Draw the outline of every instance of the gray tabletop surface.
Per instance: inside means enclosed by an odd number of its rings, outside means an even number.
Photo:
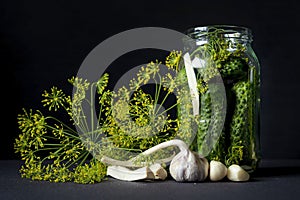
[[[141,200],[146,199],[162,200],[175,199],[173,200],[185,199],[189,200],[194,199],[202,200],[206,199],[255,200],[259,199],[282,200],[300,200],[300,159],[291,159],[289,160],[262,160],[260,166],[255,173],[251,176],[251,180],[247,182],[232,182],[225,180],[218,182],[213,182],[207,181],[199,183],[180,183],[176,182],[170,178],[164,181],[159,181],[147,182],[143,181],[131,182],[120,181],[109,177],[103,182],[94,184],[60,183],[55,183],[44,181],[35,181],[21,178],[18,170],[23,162],[16,160],[0,160],[0,200],[23,199],[82,199],[86,200],[93,199],[110,199],[133,200],[137,199]]]

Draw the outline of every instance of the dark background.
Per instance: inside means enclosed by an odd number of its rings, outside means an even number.
[[[140,1],[61,1],[57,0],[47,1],[7,1],[0,2],[0,34],[2,87],[1,88],[2,109],[0,139],[0,159],[16,159],[20,158],[14,152],[13,143],[19,132],[17,125],[17,114],[21,112],[21,108],[43,109],[40,102],[42,92],[54,85],[63,89],[70,95],[72,88],[67,84],[67,79],[76,74],[82,62],[91,50],[105,39],[123,31],[134,28],[151,26],[168,28],[183,32],[189,27],[216,24],[241,25],[252,29],[254,38],[253,47],[260,61],[262,76],[261,96],[262,100],[261,115],[261,141],[263,158],[279,159],[294,158],[300,158],[300,126],[299,117],[300,105],[299,84],[298,75],[300,71],[299,60],[299,48],[300,8],[296,1],[287,0],[283,1],[232,1],[228,0],[218,1]],[[110,71],[117,77],[131,67],[122,62],[117,62]],[[139,64],[155,54],[147,55],[137,53],[128,57],[132,64]]]

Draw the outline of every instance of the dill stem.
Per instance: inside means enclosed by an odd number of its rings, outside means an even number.
[[[83,158],[79,165],[81,166],[86,160],[89,155],[89,152],[85,152],[86,156],[85,154],[84,160]],[[83,153],[83,155],[84,155],[84,154]],[[79,159],[78,158],[78,160],[79,160]]]
[[[159,114],[161,115],[170,110],[179,104],[177,103],[175,104],[174,104],[168,108],[166,109],[162,112]]]
[[[73,161],[69,160],[66,164],[66,168],[69,168],[82,158],[85,156],[87,157],[89,154],[89,152],[85,152],[83,153],[79,156],[78,157],[77,159]],[[78,165],[82,165],[82,161],[81,163]],[[83,161],[87,159],[86,158],[84,159],[83,160]]]
[[[159,95],[160,93],[161,88],[161,84],[158,84],[155,79],[156,88],[155,91],[155,96],[154,103],[157,104]],[[161,78],[160,74],[158,74],[160,82],[161,82]]]
[[[51,147],[53,148],[48,147],[50,148],[41,148],[34,151],[31,153],[36,153],[36,152],[49,150],[58,149],[57,147]]]
[[[72,132],[76,134],[78,132],[74,131],[75,130],[71,128],[67,125],[58,119],[52,116],[47,116],[49,117],[45,117],[45,119],[52,119],[56,121],[57,122],[58,122],[68,129]]]
[[[161,103],[160,104],[158,109],[156,110],[155,115],[157,114],[162,106],[166,100],[168,96],[170,93],[170,91],[168,91],[168,92],[165,96]]]
[[[93,92],[93,88],[95,83],[93,83],[92,85],[91,83],[90,95],[91,103],[90,107],[91,121],[91,131],[94,132],[94,103]],[[91,139],[93,140],[93,134]]]
[[[84,117],[80,118],[81,119],[83,118],[84,120],[82,121],[84,122],[78,123],[83,125],[82,127],[81,125],[81,130],[83,133],[88,132],[89,128],[88,123],[87,124],[85,113],[83,112],[84,108],[83,110],[82,106],[80,106],[82,115]],[[86,99],[84,100],[91,106],[89,107],[93,107],[91,105],[91,102]]]
[[[66,131],[63,131],[64,134],[72,138],[79,139],[81,139],[79,137],[72,134]],[[45,125],[46,127],[52,130],[57,130],[55,131],[60,130],[49,125]],[[77,133],[73,131],[73,132],[77,134]]]
[[[59,146],[64,146],[64,144],[55,144],[49,143],[45,143],[44,146],[56,146],[61,147]]]

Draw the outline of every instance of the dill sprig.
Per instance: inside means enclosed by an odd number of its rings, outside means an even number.
[[[90,151],[74,127],[66,124],[69,122],[64,122],[52,116],[44,116],[40,110],[35,111],[23,109],[23,113],[18,115],[18,123],[21,133],[15,141],[14,146],[17,154],[19,153],[24,163],[20,170],[21,176],[27,178],[34,180],[41,180],[59,182],[73,181],[79,183],[89,183],[100,182],[105,177],[106,171],[106,166],[90,155]],[[74,95],[72,101],[70,96],[68,96],[61,90],[56,87],[52,87],[49,92],[45,90],[42,96],[45,98],[41,101],[45,107],[48,107],[49,111],[58,111],[61,107],[69,115],[73,125],[77,125],[80,129],[86,133],[92,131],[93,134],[99,134],[99,131],[89,129],[83,112],[82,103],[85,99],[86,93],[90,87],[96,85],[99,94],[102,94],[101,101],[103,101],[104,91],[108,81],[108,75],[106,74],[96,84],[91,84],[86,81],[79,78],[72,77],[69,81],[77,90]]]
[[[64,182],[71,181],[82,184],[100,182],[106,177],[106,166],[99,161],[102,155],[106,155],[117,158],[126,158],[132,153],[139,153],[153,146],[176,137],[187,141],[191,136],[188,131],[193,115],[187,115],[192,107],[188,99],[189,89],[181,86],[186,83],[186,76],[180,72],[181,51],[172,51],[165,61],[170,70],[176,72],[178,76],[172,76],[170,72],[162,76],[159,72],[162,63],[158,61],[149,63],[138,72],[136,78],[132,79],[127,87],[124,86],[117,91],[111,91],[107,89],[109,75],[105,74],[96,82],[91,83],[79,77],[73,77],[67,80],[73,85],[73,96],[66,95],[62,90],[53,86],[49,91],[45,90],[42,95],[42,104],[51,112],[64,111],[70,118],[66,121],[56,118],[54,114],[45,115],[39,110],[34,111],[25,109],[18,116],[19,128],[21,132],[14,145],[16,151],[24,162],[20,170],[21,176],[35,180],[41,180],[57,182]],[[162,158],[170,157],[174,150],[166,150],[150,157],[144,158],[139,161],[145,160],[149,163]],[[184,105],[182,111],[186,113],[179,118],[170,116],[169,112],[180,104]],[[155,82],[155,94],[148,94],[142,89],[143,85],[148,84],[152,78]],[[165,104],[173,93],[179,94],[175,102],[164,109]],[[93,111],[98,103],[100,112],[95,116]],[[99,97],[97,102],[93,97],[96,90]],[[72,125],[68,125],[71,121]]]

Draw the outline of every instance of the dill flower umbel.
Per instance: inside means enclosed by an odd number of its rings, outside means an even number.
[[[49,93],[46,91],[43,92],[45,93],[41,95],[46,99],[42,100],[42,103],[44,103],[44,106],[48,106],[50,111],[53,109],[56,111],[58,110],[61,105],[62,107],[65,101],[65,94],[61,91],[63,90],[56,88],[58,87],[52,87],[51,90],[51,92]]]

